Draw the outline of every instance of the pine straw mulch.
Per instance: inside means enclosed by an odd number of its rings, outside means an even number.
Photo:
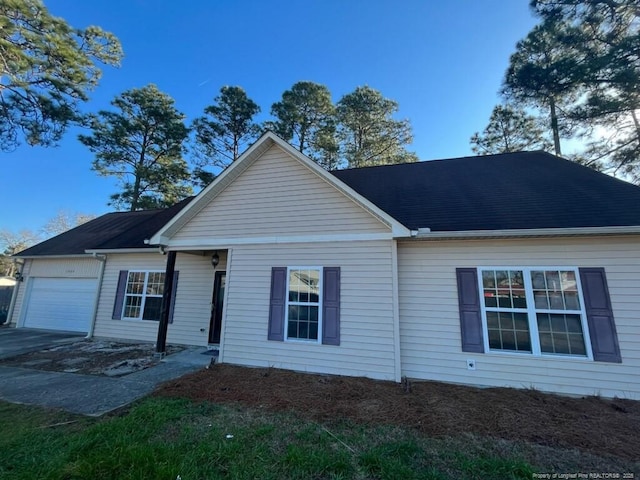
[[[398,425],[417,429],[427,436],[441,437],[471,434],[533,443],[550,447],[572,448],[598,455],[606,454],[633,461],[640,459],[640,402],[620,399],[601,399],[596,397],[574,398],[542,393],[532,389],[489,388],[485,389],[434,382],[414,382],[407,388],[395,383],[368,379],[298,373],[284,370],[252,368],[218,364],[163,385],[155,394],[160,396],[177,397],[221,403],[233,403],[275,411],[292,411],[317,421],[333,421],[344,418],[360,423]]]

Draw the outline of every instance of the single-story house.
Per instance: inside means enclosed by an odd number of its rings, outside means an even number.
[[[167,342],[218,347],[220,362],[399,381],[403,377],[486,386],[530,387],[558,393],[640,398],[640,188],[541,151],[442,160],[327,172],[272,133],[266,133],[200,194],[166,210],[108,214],[19,253],[21,277],[10,320],[18,326],[82,331],[94,336],[156,341],[168,257],[175,259]]]

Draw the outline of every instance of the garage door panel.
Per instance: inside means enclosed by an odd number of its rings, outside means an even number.
[[[32,278],[24,324],[25,327],[81,332],[87,332],[91,319],[96,291],[97,280],[81,278]]]

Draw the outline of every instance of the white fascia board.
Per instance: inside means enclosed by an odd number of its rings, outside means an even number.
[[[177,250],[194,250],[211,249],[241,245],[270,244],[301,243],[314,243],[364,241],[391,240],[394,238],[392,233],[374,233],[370,234],[344,234],[322,235],[279,236],[228,238],[204,239],[195,241],[189,240],[182,240],[173,242],[169,242],[166,246],[166,251]]]
[[[277,145],[290,155],[297,159],[322,179],[353,201],[358,204],[381,222],[389,227],[395,237],[410,237],[410,230],[395,219],[322,168],[312,160],[294,148],[272,132],[266,132],[234,162],[227,168],[208,186],[163,227],[149,239],[149,243],[155,245],[170,245],[170,239],[174,233],[218,195],[257,159],[273,145]]]
[[[626,235],[635,235],[640,234],[640,226],[613,226],[611,227],[592,227],[558,228],[526,229],[500,230],[476,230],[452,232],[433,232],[415,235],[410,240],[427,241],[444,240],[467,239],[506,238],[554,237],[561,236],[565,237],[570,236],[603,236]]]
[[[158,248],[124,248],[122,249],[97,249],[85,250],[89,255],[94,253],[99,254],[122,254],[145,253],[158,253]]]
[[[83,254],[79,254],[57,255],[29,255],[25,256],[19,255],[13,255],[9,258],[22,259],[56,259],[87,258],[91,258],[93,255],[85,253]]]

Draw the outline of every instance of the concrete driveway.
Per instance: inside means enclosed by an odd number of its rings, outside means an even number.
[[[168,356],[155,366],[124,376],[115,378],[92,375],[43,371],[25,368],[0,366],[0,400],[17,403],[65,409],[70,412],[93,416],[98,416],[122,407],[150,393],[160,384],[205,367],[211,363],[212,357],[205,347],[190,347],[178,353]],[[0,331],[0,359],[61,344],[82,340],[85,335],[2,327]]]
[[[0,359],[2,359],[51,347],[66,343],[74,342],[82,340],[86,334],[78,333],[61,332],[23,328],[16,328],[5,326],[0,327]]]

